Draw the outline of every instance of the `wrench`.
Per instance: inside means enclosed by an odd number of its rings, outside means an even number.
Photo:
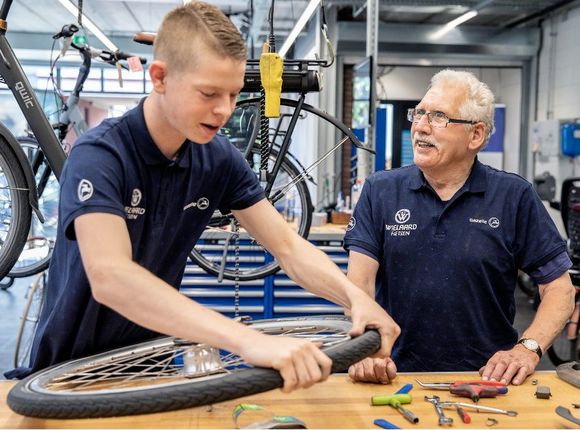
[[[503,414],[514,417],[519,414],[515,411],[511,410],[507,410],[479,405],[461,402],[444,401],[439,403],[440,408],[453,407],[459,407],[470,408],[480,412],[480,411],[485,412]]]
[[[436,411],[439,417],[438,424],[442,426],[446,425],[451,426],[453,423],[453,419],[449,417],[445,416],[444,412],[439,402],[440,398],[439,396],[426,396],[425,395],[424,400],[430,402],[434,405]]]

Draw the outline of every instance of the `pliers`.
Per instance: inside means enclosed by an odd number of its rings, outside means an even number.
[[[470,398],[476,403],[481,398],[488,398],[495,397],[499,394],[506,394],[508,390],[506,384],[502,382],[477,380],[467,381],[462,381],[431,383],[424,383],[417,379],[416,382],[423,388],[438,390],[446,390],[453,394]]]

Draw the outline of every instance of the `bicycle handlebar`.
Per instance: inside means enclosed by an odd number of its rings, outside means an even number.
[[[126,60],[131,57],[138,57],[141,64],[146,64],[148,60],[144,57],[141,57],[134,54],[129,53],[119,50],[114,52],[104,49],[100,49],[88,46],[89,45],[76,45],[75,43],[71,43],[72,47],[79,51],[83,59],[90,58],[98,58],[103,61],[109,64],[114,65],[119,61]]]
[[[114,52],[107,50],[102,50],[91,47],[93,58],[99,58],[103,61],[109,64],[114,65],[119,61],[128,59],[132,57],[138,57],[141,64],[146,64],[148,60],[144,57],[141,57],[134,54],[129,53],[119,50]]]
[[[300,93],[305,94],[311,92],[319,92],[321,89],[321,85],[320,74],[315,70],[310,70],[284,70],[282,76],[282,92]],[[262,89],[260,70],[253,68],[247,66],[244,75],[244,86],[240,92],[258,92]]]
[[[156,33],[146,32],[137,32],[139,33],[135,33],[133,37],[133,41],[134,41],[141,44],[149,45],[153,45],[155,39]]]
[[[73,24],[69,24],[63,26],[60,32],[57,33],[52,36],[53,39],[59,39],[65,37],[71,37],[77,32],[78,32],[79,28],[77,25]]]

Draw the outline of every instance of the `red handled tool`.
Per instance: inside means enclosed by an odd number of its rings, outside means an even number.
[[[416,379],[416,382],[423,388],[439,390],[446,390],[455,395],[471,398],[475,403],[481,398],[486,398],[495,397],[500,394],[506,394],[508,390],[505,383],[494,381],[484,381],[480,380],[470,381],[459,381],[435,383],[424,383]]]

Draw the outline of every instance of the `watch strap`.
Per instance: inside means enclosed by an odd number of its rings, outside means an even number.
[[[541,360],[543,354],[538,342],[533,339],[529,338],[520,338],[522,339],[518,340],[517,344],[521,344],[527,349],[536,353]],[[536,348],[530,348],[525,342],[529,340],[530,340],[534,342],[537,346]]]

